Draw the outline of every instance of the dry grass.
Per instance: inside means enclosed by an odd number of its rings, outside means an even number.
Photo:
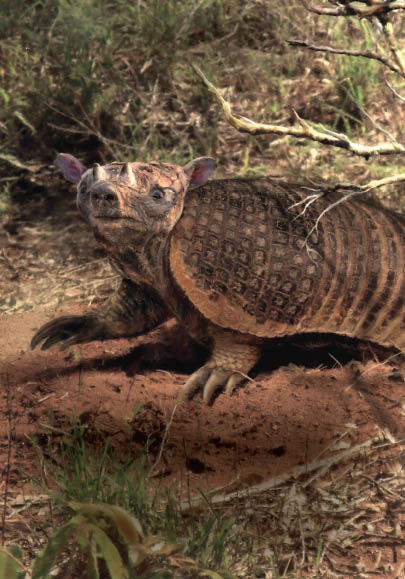
[[[321,457],[311,465],[307,473],[304,465],[256,487],[245,484],[237,491],[200,500],[200,505],[177,504],[184,522],[178,521],[178,544],[187,541],[182,531],[188,533],[188,541],[193,541],[193,534],[211,511],[219,521],[234,521],[229,534],[222,568],[227,568],[226,573],[219,570],[219,577],[249,578],[254,577],[272,578],[283,577],[367,578],[377,576],[401,579],[404,575],[405,563],[405,512],[403,501],[405,486],[405,474],[403,460],[403,441],[393,441],[390,433],[380,432],[373,438],[351,448],[343,436],[329,449],[327,458]],[[46,528],[56,524],[50,495],[16,496],[11,492],[7,503],[6,520],[9,535],[22,546],[31,557],[47,544]],[[166,572],[168,577],[197,577],[204,566],[215,568],[215,562],[208,560],[198,563],[198,557],[181,557],[179,552],[178,560],[183,562],[178,568],[175,557],[162,561],[154,571]],[[167,513],[165,505],[160,512],[155,505],[152,517],[156,526],[162,525]],[[151,479],[149,488],[156,504],[155,482]],[[215,537],[209,536],[208,541],[214,541]]]
[[[405,486],[405,474],[401,449],[403,441],[394,442],[389,433],[380,432],[376,437],[352,448],[341,438],[328,458],[300,467],[261,484],[223,495],[214,495],[209,501],[211,508],[220,510],[224,514],[237,517],[241,529],[237,540],[230,548],[230,557],[233,551],[239,562],[231,568],[236,577],[252,577],[252,552],[258,569],[263,571],[262,577],[292,576],[297,577],[365,577],[376,576],[401,578],[405,568],[405,512],[403,501]],[[184,504],[182,508],[193,513],[197,507]],[[241,556],[243,543],[246,555]]]
[[[0,253],[0,260],[3,264],[5,275],[1,284],[4,289],[4,298],[0,300],[0,314],[13,314],[42,307],[52,308],[62,305],[66,307],[74,303],[81,303],[88,307],[106,297],[113,291],[118,282],[118,276],[112,269],[107,258],[98,252],[91,235],[78,220],[78,223],[57,229],[54,223],[44,223],[39,226],[31,225],[21,227],[19,231],[20,239],[11,244]],[[76,245],[83,244],[78,251],[72,252],[72,237],[74,233]],[[99,253],[97,257],[90,256]]]

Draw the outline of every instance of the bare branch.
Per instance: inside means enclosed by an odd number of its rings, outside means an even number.
[[[393,58],[397,65],[400,72],[401,76],[405,77],[405,64],[400,50],[397,44],[395,37],[393,33],[391,22],[382,23],[384,36],[391,52]]]
[[[356,196],[367,193],[383,186],[395,184],[401,182],[405,182],[405,172],[394,176],[385,178],[378,180],[373,180],[363,186],[339,185],[333,189],[333,192],[339,192],[344,194],[340,198],[326,207],[318,216],[313,226],[308,233],[304,241],[304,245],[309,253],[314,251],[308,246],[308,242],[312,234],[318,231],[318,227],[321,220],[328,212],[350,199]],[[319,192],[309,195],[304,199],[290,206],[289,210],[301,205],[305,205],[303,209],[296,219],[303,215],[310,206],[321,198],[330,194],[331,189],[324,189]]]
[[[405,97],[401,96],[395,88],[386,81],[386,83],[388,87],[393,93],[393,94],[403,102],[405,102]]]
[[[371,146],[358,144],[352,141],[344,134],[331,131],[326,129],[322,132],[315,129],[304,120],[294,111],[297,121],[300,126],[292,126],[288,127],[270,124],[257,123],[245,117],[237,117],[232,114],[230,103],[223,98],[219,90],[208,80],[200,69],[196,65],[191,64],[195,72],[202,80],[208,89],[214,96],[221,107],[227,121],[240,132],[248,133],[253,135],[262,134],[290,135],[300,139],[309,139],[326,145],[345,149],[357,155],[367,158],[371,156],[405,153],[405,146],[397,142],[383,143]]]
[[[389,0],[373,1],[372,4],[366,0],[363,1],[364,7],[361,3],[361,0],[357,2],[351,2],[349,1],[341,4],[335,8],[325,8],[317,6],[308,6],[306,1],[302,0],[302,3],[308,11],[319,15],[340,16],[356,16],[360,18],[370,18],[374,16],[379,16],[386,15],[390,12],[397,10],[405,10],[405,0]]]
[[[343,6],[335,8],[324,8],[313,6],[308,6],[306,2],[302,0],[302,3],[307,10],[313,13],[320,15],[339,16],[344,15],[346,14],[345,7]]]
[[[309,44],[308,42],[299,40],[287,40],[287,43],[292,46],[297,46],[305,48],[309,50],[337,54],[353,56],[358,57],[362,57],[379,61],[394,72],[405,76],[403,70],[391,63],[389,58],[380,53],[368,50],[360,51],[362,50],[352,50],[341,48],[335,48],[327,46],[320,46]]]
[[[383,186],[390,185],[405,181],[405,173],[401,173],[390,177],[385,178],[378,180],[373,180],[365,185],[358,187],[362,193],[367,193],[375,189]]]
[[[290,479],[296,479],[302,475],[328,468],[343,461],[368,448],[371,448],[379,442],[378,436],[339,452],[329,457],[320,459],[318,457],[313,461],[295,467],[286,473],[247,488],[238,490],[224,495],[211,495],[209,504],[214,505],[222,504],[260,493],[279,487]],[[195,508],[204,503],[205,497],[198,496],[194,498],[178,502],[179,511],[183,513]]]

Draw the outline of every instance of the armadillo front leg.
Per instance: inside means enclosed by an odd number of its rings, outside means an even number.
[[[202,391],[204,401],[208,404],[212,404],[215,398],[216,393],[221,389],[225,389],[226,394],[230,394],[236,386],[245,380],[248,373],[257,362],[260,356],[260,348],[256,345],[235,340],[235,333],[224,333],[214,335],[214,346],[210,357],[206,364],[192,374],[183,387],[179,396],[181,400],[188,400],[194,397],[198,391]]]
[[[123,279],[120,288],[105,302],[96,309],[83,315],[65,316],[54,319],[40,328],[31,340],[31,349],[43,342],[41,349],[45,350],[56,344],[63,350],[75,344],[98,340],[135,336],[146,332],[164,321],[170,316],[166,307],[159,298],[150,292],[146,292],[141,288],[127,279]]]

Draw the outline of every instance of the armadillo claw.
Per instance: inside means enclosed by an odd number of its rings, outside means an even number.
[[[184,385],[179,395],[180,402],[192,399],[198,391],[202,391],[203,399],[207,405],[212,405],[219,390],[224,389],[227,394],[230,394],[236,386],[246,379],[239,373],[219,367],[210,367],[205,365],[191,375],[191,376]]]
[[[41,350],[46,350],[58,343],[61,350],[64,350],[74,344],[89,341],[89,320],[87,316],[65,316],[57,318],[45,324],[36,332],[31,341],[31,349],[35,348],[42,342]]]

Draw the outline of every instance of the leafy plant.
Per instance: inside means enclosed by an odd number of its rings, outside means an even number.
[[[24,579],[25,575],[25,567],[22,561],[23,559],[23,554],[21,548],[17,545],[10,545],[6,548],[0,545],[0,577],[3,579]]]
[[[32,570],[32,579],[45,579],[65,551],[76,551],[75,561],[69,558],[68,562],[61,564],[70,569],[79,562],[80,567],[83,572],[83,564],[87,569],[87,577],[94,579],[99,579],[101,569],[105,567],[112,579],[125,579],[136,576],[135,569],[148,557],[156,557],[169,554],[174,550],[174,546],[168,546],[154,538],[145,539],[140,522],[134,517],[118,506],[103,504],[85,504],[72,502],[68,505],[76,514],[52,536],[46,548],[36,556]]]

